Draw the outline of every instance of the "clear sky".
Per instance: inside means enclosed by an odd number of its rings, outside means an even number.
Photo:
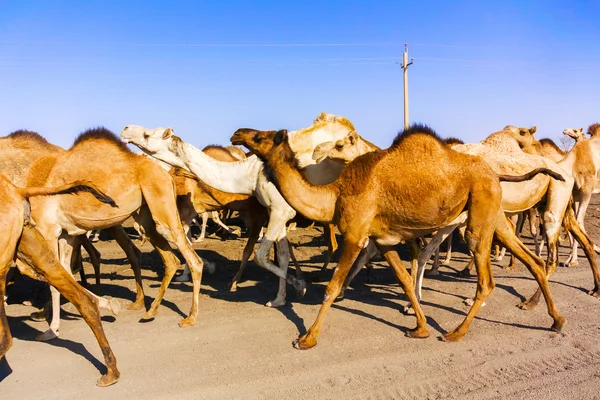
[[[210,143],[227,144],[231,133],[239,127],[292,130],[308,126],[321,111],[347,116],[365,138],[387,147],[403,124],[402,73],[399,66],[405,41],[415,62],[409,69],[411,121],[430,124],[442,136],[456,136],[474,142],[507,125],[538,126],[538,136],[558,138],[565,127],[583,127],[600,120],[600,1],[374,1],[98,1],[0,1],[0,136],[21,128],[36,130],[57,145],[69,146],[80,131],[101,124],[118,133],[126,124],[173,127],[176,133],[199,147]]]

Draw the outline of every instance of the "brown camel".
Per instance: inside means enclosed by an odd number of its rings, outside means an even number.
[[[307,349],[314,346],[327,313],[337,295],[353,263],[368,241],[373,240],[394,271],[415,310],[417,328],[408,332],[409,337],[425,338],[429,336],[425,317],[417,300],[411,279],[394,248],[396,243],[421,236],[446,226],[468,207],[467,240],[474,255],[478,276],[476,297],[464,321],[454,330],[444,335],[445,340],[456,341],[462,338],[484,300],[495,286],[491,272],[490,249],[494,235],[526,264],[544,292],[549,312],[554,321],[552,329],[560,332],[565,321],[556,308],[548,287],[543,261],[528,250],[515,236],[501,209],[502,193],[498,176],[481,158],[455,152],[446,147],[430,128],[420,125],[414,125],[398,135],[389,149],[367,153],[350,163],[333,183],[321,186],[311,185],[298,170],[287,139],[287,131],[259,131],[251,129],[239,129],[231,138],[232,143],[244,145],[264,160],[270,174],[284,197],[298,212],[315,221],[336,222],[344,238],[343,251],[336,269],[327,287],[324,301],[314,324],[294,344],[296,348]]]
[[[54,195],[82,192],[90,192],[99,200],[108,204],[114,204],[113,200],[101,193],[88,182],[76,182],[51,188],[32,187],[23,189],[13,185],[0,173],[0,203],[2,207],[0,221],[0,250],[0,299],[4,298],[7,273],[17,257],[23,264],[19,264],[22,272],[30,277],[48,282],[62,294],[75,306],[95,335],[104,356],[107,371],[97,382],[98,386],[106,386],[116,383],[120,376],[116,360],[102,327],[97,299],[75,282],[68,272],[62,267],[49,248],[45,240],[29,221],[29,213],[27,199],[34,196],[46,196],[67,197]],[[4,301],[0,301],[0,360],[12,346],[12,339],[5,310]]]
[[[142,227],[165,264],[165,274],[156,298],[143,318],[150,319],[155,317],[165,292],[179,265],[178,259],[174,254],[168,242],[174,243],[192,270],[193,289],[190,315],[180,322],[180,326],[190,326],[195,324],[197,314],[203,263],[192,248],[185,235],[177,211],[174,185],[171,176],[157,164],[142,156],[134,153],[110,131],[104,128],[95,128],[80,134],[70,149],[55,156],[42,157],[31,166],[28,176],[28,186],[52,186],[62,183],[87,178],[115,200],[117,207],[97,204],[82,196],[72,197],[36,198],[31,201],[32,218],[36,221],[37,227],[64,266],[69,265],[76,236],[93,229],[104,229],[119,225],[132,215]],[[60,311],[59,294],[53,290],[53,313],[50,328],[40,339],[45,340],[58,336]],[[134,304],[143,306],[141,271],[137,267],[134,271],[139,294]]]

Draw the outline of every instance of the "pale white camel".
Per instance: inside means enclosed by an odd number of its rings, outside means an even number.
[[[578,142],[586,139],[583,128],[568,128],[563,131],[563,134],[568,136],[575,140],[575,142]]]

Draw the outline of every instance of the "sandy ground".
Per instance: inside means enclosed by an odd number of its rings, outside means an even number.
[[[399,312],[407,301],[389,269],[379,260],[369,283],[363,270],[343,300],[332,307],[316,347],[307,351],[295,350],[290,343],[314,321],[324,292],[324,282],[311,283],[305,298],[299,301],[290,288],[288,305],[278,310],[262,306],[275,296],[278,281],[251,262],[237,293],[230,293],[224,288],[238,266],[245,238],[223,241],[213,238],[195,245],[201,256],[218,264],[215,275],[204,274],[198,323],[195,327],[179,328],[176,323],[189,311],[191,284],[171,283],[156,319],[142,324],[139,320],[143,312],[124,309],[118,317],[104,316],[104,328],[118,360],[122,380],[110,388],[97,388],[94,383],[104,369],[101,353],[90,330],[70,304],[64,304],[60,339],[47,343],[34,342],[34,336],[48,328],[45,322],[32,322],[28,316],[35,308],[20,304],[31,292],[31,282],[18,281],[8,307],[9,322],[15,341],[6,358],[12,371],[0,384],[1,399],[143,398],[150,399],[285,398],[292,399],[361,398],[476,398],[480,399],[503,398],[599,398],[600,380],[600,301],[585,294],[593,285],[587,261],[574,268],[559,268],[550,281],[558,308],[568,321],[562,334],[549,331],[552,322],[543,304],[533,311],[523,311],[514,306],[535,290],[536,284],[522,265],[515,272],[501,268],[508,260],[493,265],[497,286],[478,315],[466,337],[459,343],[446,343],[438,340],[441,333],[454,328],[463,318],[468,308],[462,301],[475,293],[475,279],[459,278],[455,272],[466,264],[466,255],[458,251],[450,267],[443,267],[441,276],[425,280],[423,305],[432,337],[422,340],[405,338],[404,331],[415,326],[415,318]],[[97,243],[102,255],[102,294],[117,297],[125,307],[134,297],[134,279],[126,259],[113,240]],[[296,254],[307,274],[315,278],[324,248],[319,231],[296,230],[290,237],[297,246]],[[159,258],[147,243],[142,249],[147,306],[155,296],[162,273]],[[600,199],[596,198],[591,206],[587,227],[593,239],[600,240]],[[567,249],[561,246],[561,261],[566,257]],[[91,266],[86,264],[88,276],[92,274]]]

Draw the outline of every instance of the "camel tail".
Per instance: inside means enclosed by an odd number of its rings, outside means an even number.
[[[64,194],[70,194],[82,192],[86,192],[91,194],[98,200],[103,203],[111,205],[113,207],[117,207],[117,206],[113,199],[105,194],[89,181],[76,181],[71,183],[55,187],[38,187],[18,188],[18,189],[22,196],[26,198],[38,196],[50,196]]]
[[[532,179],[535,176],[540,173],[550,176],[550,177],[559,181],[565,181],[562,175],[551,170],[547,168],[538,168],[533,170],[526,174],[518,176],[512,175],[498,175],[500,181],[513,182],[520,182]]]

